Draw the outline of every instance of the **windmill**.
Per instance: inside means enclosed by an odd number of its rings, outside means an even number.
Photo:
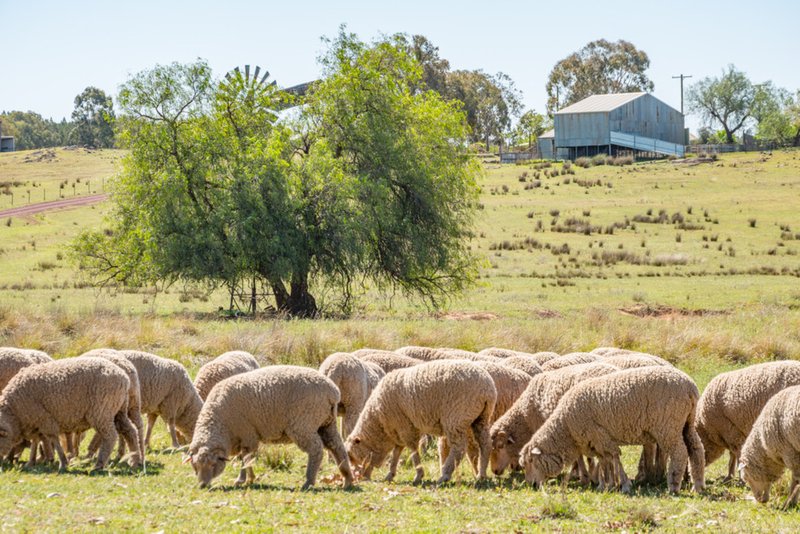
[[[276,80],[269,80],[270,72],[265,69],[261,75],[262,70],[260,66],[256,65],[251,74],[251,66],[247,63],[242,70],[238,66],[226,74],[222,84],[226,84],[247,95],[255,93],[257,91],[274,91],[277,86]],[[317,80],[281,89],[284,93],[288,93],[294,97],[291,101],[282,103],[278,106],[278,110],[287,109],[302,104],[302,99]]]

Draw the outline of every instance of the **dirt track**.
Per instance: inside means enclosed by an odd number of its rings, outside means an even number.
[[[108,198],[108,193],[97,194],[56,200],[7,209],[0,211],[0,217],[25,217],[47,211],[66,209],[94,204],[104,201]]]

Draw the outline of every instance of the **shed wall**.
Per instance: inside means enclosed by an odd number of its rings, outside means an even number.
[[[556,114],[554,118],[555,134],[555,146],[560,147],[576,147],[609,145],[609,113],[604,112],[596,113],[574,113]]]
[[[677,144],[684,144],[684,120],[682,114],[648,94],[636,99],[613,110],[609,114],[609,126],[611,131],[644,136]]]

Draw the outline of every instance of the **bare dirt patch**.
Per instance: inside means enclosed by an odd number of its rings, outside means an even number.
[[[44,149],[35,151],[25,156],[23,163],[53,162],[58,158],[54,149]]]
[[[461,321],[468,320],[477,320],[479,321],[494,320],[499,318],[499,316],[493,313],[487,312],[447,312],[449,313],[438,314],[436,318],[440,319]]]

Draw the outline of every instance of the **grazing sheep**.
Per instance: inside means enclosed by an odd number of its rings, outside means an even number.
[[[533,353],[530,357],[536,361],[539,365],[543,365],[546,362],[560,357],[559,353],[548,351]]]
[[[582,381],[616,372],[618,368],[603,362],[593,362],[584,364],[570,366],[554,371],[542,373],[532,377],[526,389],[510,409],[493,424],[490,435],[492,442],[491,464],[494,474],[500,476],[508,466],[517,470],[520,450],[555,410],[560,399],[570,388]]]
[[[733,478],[740,451],[754,423],[767,401],[778,392],[788,387],[800,384],[800,361],[780,361],[754,365],[718,375],[709,382],[700,399],[697,410],[697,430],[704,445],[706,465],[710,465],[727,450],[731,453],[726,480]]]
[[[137,448],[132,449],[131,464],[134,468],[140,466],[144,458],[144,427],[141,415],[141,399],[139,378],[135,366],[116,351],[108,349],[96,349],[79,356],[83,358],[92,357],[106,359],[124,371],[129,380],[128,399],[128,417],[137,430]],[[69,450],[77,458],[79,447],[77,433],[68,442]],[[89,446],[89,455],[93,456],[100,444],[100,435],[96,433]],[[118,460],[125,455],[125,441],[121,437],[119,441],[118,454]]]
[[[551,359],[541,364],[542,371],[550,371],[560,369],[564,367],[600,361],[602,358],[594,354],[582,352],[574,352]]]
[[[543,372],[541,366],[531,357],[523,355],[515,355],[503,359],[500,364],[510,368],[519,370],[524,372],[530,376],[534,376]]]
[[[473,352],[460,349],[450,348],[438,348],[437,350],[445,355],[446,358],[453,359],[462,359],[474,361],[484,361],[497,362],[501,359],[490,355],[480,354]]]
[[[381,351],[361,352],[365,349],[361,349],[352,353],[352,354],[357,357],[363,362],[369,362],[377,365],[382,368],[385,373],[404,368],[412,367],[421,363],[422,361],[390,351]]]
[[[448,355],[437,349],[428,347],[416,346],[406,346],[397,349],[393,352],[419,360],[426,361],[431,361],[444,359],[448,359]]]
[[[352,485],[352,476],[345,448],[336,427],[336,411],[340,398],[339,391],[330,380],[317,371],[309,368],[285,365],[276,365],[233,376],[220,382],[211,392],[199,415],[193,439],[189,449],[189,457],[202,488],[208,487],[212,479],[220,475],[231,455],[242,455],[243,465],[235,485],[254,482],[255,477],[250,464],[257,452],[259,443],[294,443],[309,456],[303,490],[313,486],[324,454],[323,449],[328,449],[336,459],[346,487]]]
[[[138,449],[138,438],[136,430],[127,415],[127,404],[130,382],[125,372],[111,362],[98,358],[75,359],[71,358],[27,367],[14,377],[0,396],[0,456],[4,456],[23,439],[31,439],[33,456],[38,440],[53,444],[58,454],[61,471],[66,469],[68,460],[57,438],[60,433],[81,432],[93,427],[100,436],[99,452],[95,468],[104,469],[119,434],[123,436],[131,450]]]
[[[152,431],[158,416],[162,417],[168,425],[172,442],[172,446],[176,448],[180,446],[178,432],[187,440],[191,440],[196,421],[203,404],[186,370],[180,363],[145,352],[130,350],[123,350],[118,352],[134,365],[139,376],[141,395],[142,412],[148,415],[148,426],[145,438],[145,446],[149,448]]]
[[[491,375],[477,364],[460,360],[445,360],[426,363],[392,372],[383,379],[370,397],[354,429],[345,443],[352,462],[362,467],[366,478],[370,476],[372,469],[381,465],[391,451],[392,455],[387,481],[394,478],[402,448],[407,447],[412,450],[411,458],[416,470],[415,483],[420,483],[424,475],[420,460],[418,444],[423,434],[446,437],[450,450],[446,457],[441,459],[441,483],[449,481],[457,464],[465,453],[469,434],[473,435],[479,449],[478,479],[484,478],[490,449],[489,428],[497,397],[497,391]]]
[[[634,352],[629,350],[615,347],[598,347],[590,351],[591,354],[595,354],[602,357],[609,356],[613,354],[624,354]]]
[[[556,352],[543,352],[531,353],[518,351],[509,349],[492,347],[487,349],[482,350],[477,354],[491,356],[504,359],[525,357],[534,361],[539,365],[554,358],[560,357]]]
[[[338,415],[342,415],[342,435],[345,439],[352,430],[368,398],[381,379],[385,374],[382,369],[375,364],[362,361],[349,353],[333,353],[325,359],[320,366],[319,371],[336,385],[340,392],[340,400],[338,404]]]
[[[515,350],[495,347],[491,347],[482,350],[477,353],[480,355],[484,355],[491,356],[497,358],[506,358],[523,354]]]
[[[791,471],[792,478],[784,508],[796,505],[800,478],[800,386],[791,386],[777,393],[765,404],[742,448],[739,468],[741,476],[750,487],[757,501],[763,503],[768,502],[771,485],[781,477],[785,467]]]
[[[27,349],[21,349],[9,347],[0,347],[0,392],[4,389],[7,383],[22,369],[29,366],[53,360],[43,352]]]
[[[259,368],[259,364],[252,354],[244,351],[230,351],[224,353],[212,360],[202,366],[195,377],[194,385],[200,398],[204,401],[207,397],[213,387],[222,380],[231,376],[251,371]]]
[[[626,354],[617,354],[603,357],[601,361],[615,366],[621,369],[628,369],[640,367],[661,366],[672,366],[667,361],[655,356],[642,353],[628,353]]]
[[[689,461],[695,492],[704,490],[704,472],[703,447],[694,427],[695,409],[699,396],[699,391],[691,378],[673,367],[658,366],[625,370],[584,381],[570,389],[561,399],[557,408],[521,451],[520,460],[525,470],[527,482],[537,485],[559,474],[565,465],[571,465],[583,455],[597,455],[605,465],[616,466],[622,491],[629,492],[631,485],[620,462],[620,445],[648,444],[654,441],[669,459],[670,467],[668,482],[669,492],[678,492]]]

